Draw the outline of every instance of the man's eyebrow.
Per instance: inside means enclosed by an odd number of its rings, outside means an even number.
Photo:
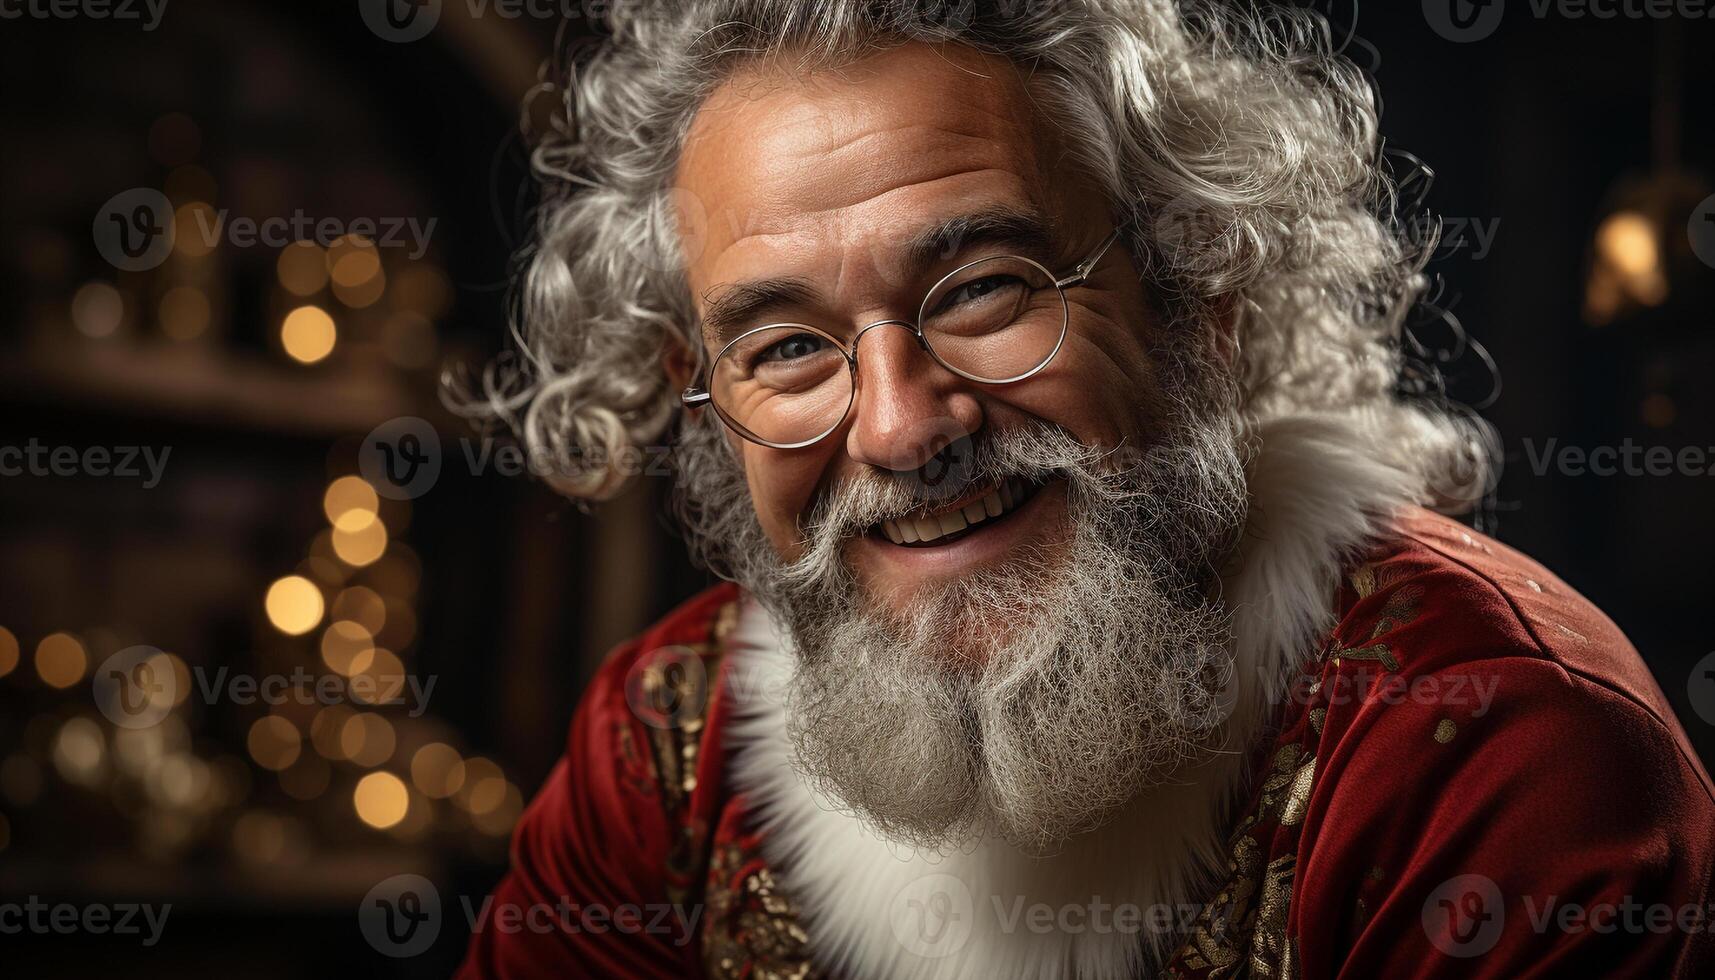
[[[921,279],[938,264],[977,244],[1004,247],[1042,262],[1050,261],[1053,239],[1048,220],[1038,209],[1011,205],[993,205],[945,218],[911,236],[903,245],[902,281],[909,282]],[[775,309],[816,304],[822,297],[811,281],[796,275],[739,281],[728,285],[712,300],[706,297],[702,323],[716,352],[744,330],[758,324],[762,316]]]
[[[712,339],[716,352],[745,329],[756,324],[757,319],[764,311],[797,305],[812,305],[819,299],[819,293],[809,281],[800,277],[788,276],[757,280],[742,280],[727,287],[717,298],[707,301],[702,317],[704,329]]]
[[[1046,216],[1033,208],[1010,205],[992,205],[972,212],[947,218],[913,236],[905,246],[905,274],[907,279],[919,278],[935,266],[973,245],[1005,246],[1039,261],[1049,262],[1053,239]]]

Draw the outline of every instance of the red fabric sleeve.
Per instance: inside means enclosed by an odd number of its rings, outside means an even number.
[[[1400,702],[1362,707],[1323,771],[1306,817],[1306,846],[1299,855],[1300,897],[1293,910],[1306,976],[1363,978],[1700,977],[1715,974],[1708,916],[1715,806],[1700,769],[1670,726],[1634,699],[1544,659],[1504,656],[1458,664],[1434,673],[1444,692],[1454,674],[1494,687],[1492,705]],[[1676,920],[1681,915],[1697,916],[1691,928]],[[1562,920],[1568,905],[1584,912]]]
[[[646,733],[626,704],[625,680],[640,646],[634,642],[610,656],[584,696],[571,727],[566,752],[520,820],[513,839],[511,868],[492,894],[487,918],[477,921],[458,977],[514,980],[542,977],[682,977],[695,974],[693,937],[668,902],[665,875],[670,828],[648,755]],[[522,917],[522,928],[504,928],[502,914]]]

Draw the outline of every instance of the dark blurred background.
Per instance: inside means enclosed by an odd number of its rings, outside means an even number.
[[[579,691],[603,653],[708,581],[686,564],[663,511],[668,481],[652,476],[589,516],[534,482],[466,461],[484,449],[436,395],[444,365],[480,365],[505,347],[506,283],[528,226],[527,130],[540,115],[539,67],[561,43],[600,33],[599,3],[444,2],[435,28],[416,41],[368,24],[357,0],[169,0],[156,25],[140,0],[137,20],[22,15],[0,19],[0,221],[0,447],[17,447],[0,482],[0,901],[172,903],[163,937],[0,934],[0,974],[304,977],[360,969],[384,976],[445,976],[464,947],[462,896],[478,902],[504,869],[510,827],[555,760]],[[1715,758],[1715,729],[1694,710],[1693,666],[1711,651],[1705,548],[1715,541],[1715,326],[1709,313],[1715,258],[1714,20],[1573,17],[1515,2],[1493,34],[1455,43],[1419,3],[1344,3],[1318,5],[1385,98],[1383,132],[1404,173],[1412,154],[1437,173],[1407,190],[1444,219],[1433,314],[1418,320],[1426,346],[1448,354],[1449,389],[1499,426],[1509,467],[1481,521],[1564,577],[1613,616],[1642,650],[1706,762]],[[406,871],[435,880],[446,912],[438,939],[417,957],[387,959],[364,940],[355,911],[376,882]],[[356,475],[364,435],[399,416],[428,419],[443,445],[440,479],[413,500],[379,498]],[[436,682],[427,700],[251,703],[201,690],[236,676]],[[102,697],[102,671],[114,663],[179,678],[160,724],[131,729]],[[1565,448],[1701,449],[1708,458],[1672,473],[1600,476],[1556,463]],[[171,203],[171,248],[135,257],[137,204],[155,191]],[[135,476],[95,475],[94,447],[119,463],[128,446],[168,454],[155,482],[140,452]],[[285,240],[245,241],[241,221],[297,217]],[[1476,344],[1498,363],[1498,397]],[[110,661],[142,644],[161,654]],[[54,473],[59,446],[77,459]]]

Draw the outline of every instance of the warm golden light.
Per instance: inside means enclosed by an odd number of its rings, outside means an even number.
[[[350,531],[335,526],[332,535],[332,546],[336,555],[343,561],[355,567],[361,567],[373,563],[385,553],[388,540],[385,524],[375,521],[359,529]]]
[[[308,579],[297,575],[281,577],[270,586],[265,599],[266,612],[275,628],[289,635],[301,635],[313,629],[321,621],[324,609],[324,600],[320,589]]]
[[[211,310],[208,298],[199,288],[180,286],[170,290],[163,296],[159,305],[159,321],[163,332],[170,338],[181,341],[193,339],[207,331],[211,320]]]
[[[95,784],[104,769],[106,746],[101,729],[94,721],[84,717],[68,719],[58,731],[54,740],[52,754],[55,767],[67,781],[86,786]]]
[[[253,759],[264,768],[276,771],[283,770],[292,765],[301,753],[301,736],[296,727],[287,719],[278,715],[267,715],[257,720],[250,728],[247,739],[247,746]]]
[[[409,792],[403,781],[393,774],[385,772],[374,772],[363,777],[356,786],[353,797],[354,807],[360,819],[367,824],[378,829],[388,829],[405,818],[409,805]]]
[[[374,648],[372,634],[360,624],[349,620],[335,620],[323,634],[321,645],[322,658],[329,668],[340,675],[348,677],[369,667],[373,659]]]
[[[281,325],[281,342],[288,356],[304,364],[313,364],[326,358],[336,346],[337,332],[334,321],[328,313],[313,304],[296,308],[288,313]]]
[[[122,323],[124,315],[124,301],[118,290],[108,283],[96,281],[84,284],[74,295],[71,304],[72,321],[78,331],[89,337],[98,339],[109,337],[117,332]]]
[[[281,287],[293,295],[306,298],[318,292],[328,283],[328,273],[324,253],[320,246],[311,241],[299,241],[283,248],[277,261],[276,271]]]
[[[343,304],[354,309],[365,308],[372,305],[383,296],[386,286],[386,279],[378,253],[373,243],[359,236],[347,236],[335,242],[328,250],[326,262],[334,294]]]
[[[347,620],[357,623],[373,635],[380,632],[386,623],[386,603],[378,593],[366,586],[355,586],[342,590],[334,599],[332,615],[337,619]]]
[[[1585,317],[1596,325],[1606,324],[1631,306],[1658,306],[1668,298],[1668,282],[1662,266],[1656,228],[1646,216],[1634,211],[1619,211],[1606,218],[1596,232],[1594,247],[1595,256],[1586,286]]]
[[[484,757],[473,757],[465,762],[463,783],[456,792],[455,802],[470,813],[475,814],[488,812],[500,806],[504,800],[507,783],[499,766]]]
[[[344,476],[331,482],[324,496],[324,511],[334,528],[349,533],[362,531],[378,519],[379,498],[375,490],[367,481],[357,476]]]
[[[465,777],[463,760],[457,750],[445,743],[434,742],[423,746],[412,757],[410,768],[413,783],[420,792],[433,799],[443,799],[456,793],[462,785]]]
[[[339,250],[338,258],[332,261],[329,271],[330,278],[337,285],[351,287],[360,286],[370,281],[382,272],[380,260],[373,246],[358,246]]]
[[[1602,254],[1623,276],[1634,277],[1648,274],[1655,269],[1658,259],[1654,230],[1647,218],[1635,212],[1618,212],[1605,219],[1597,233],[1597,246]]]
[[[311,721],[311,741],[318,754],[330,760],[344,761],[347,757],[343,747],[343,727],[354,714],[352,709],[344,705],[331,705],[321,709]]]
[[[76,637],[64,632],[57,632],[44,637],[38,644],[35,655],[36,670],[42,681],[52,687],[63,689],[71,687],[82,680],[88,667],[87,656],[84,646]]]
[[[174,249],[182,255],[191,258],[205,257],[214,251],[218,243],[221,219],[214,208],[206,202],[194,201],[177,208],[174,217]]]
[[[366,703],[377,704],[395,703],[402,699],[407,682],[404,666],[400,658],[388,650],[378,647],[373,649],[369,662],[361,667],[354,673],[353,680],[363,679],[361,684],[353,683],[351,693],[355,699]]]
[[[396,744],[396,738],[392,725],[381,715],[371,712],[359,712],[349,717],[342,727],[340,738],[341,749],[348,760],[360,766],[371,767],[380,765],[392,757]]]
[[[522,792],[514,785],[506,782],[500,802],[489,810],[472,813],[472,823],[478,830],[495,837],[505,837],[511,832],[523,810]]]
[[[4,677],[13,671],[18,665],[20,661],[20,647],[15,635],[5,628],[0,626],[0,677]]]

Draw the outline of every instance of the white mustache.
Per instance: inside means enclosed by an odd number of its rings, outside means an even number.
[[[952,443],[921,469],[907,473],[868,469],[834,484],[817,503],[802,528],[812,554],[862,534],[883,521],[918,516],[958,498],[1014,478],[1031,484],[1076,475],[1083,484],[1106,482],[1112,478],[1098,473],[1098,464],[1113,451],[1084,444],[1059,427],[1040,422],[1027,427],[988,431],[977,438],[968,436]],[[956,482],[928,481],[921,476],[924,470],[942,465],[958,475]]]

